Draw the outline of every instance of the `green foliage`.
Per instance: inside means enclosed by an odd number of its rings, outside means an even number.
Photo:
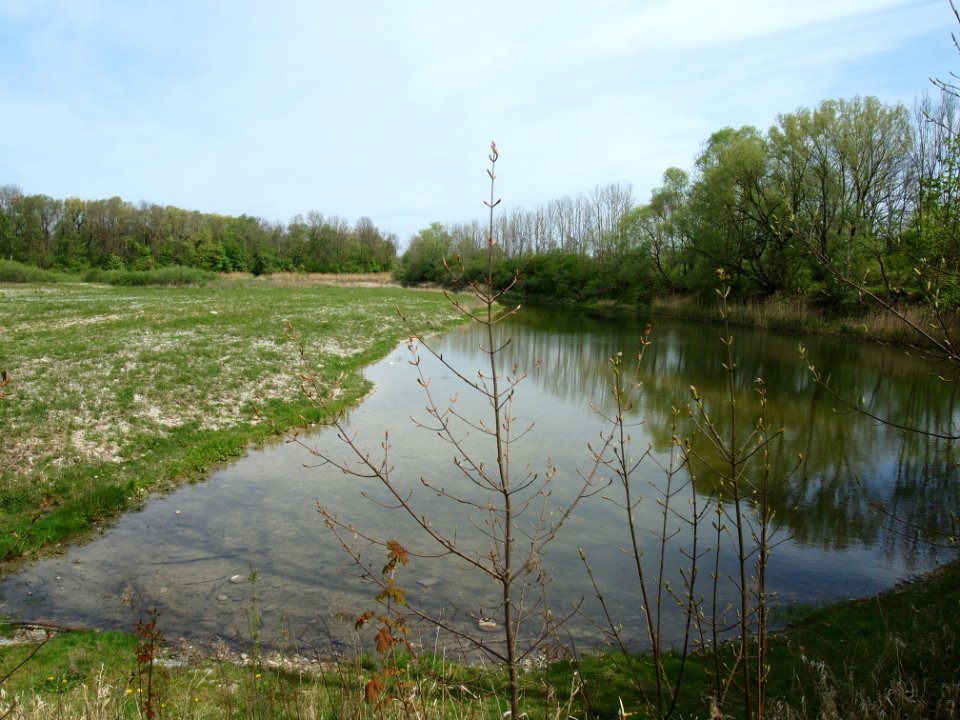
[[[379,231],[369,218],[361,218],[352,229],[345,221],[312,213],[307,224],[298,215],[289,225],[273,224],[245,215],[230,217],[146,204],[135,206],[117,197],[106,200],[56,199],[41,195],[25,195],[13,186],[0,186],[0,257],[44,268],[55,267],[74,272],[91,269],[145,271],[176,265],[217,272],[247,271],[258,275],[277,271],[304,270],[312,272],[379,272],[391,269],[396,257],[396,237]]]
[[[500,290],[508,287],[517,278],[510,295],[521,297],[525,303],[587,303],[611,301],[633,304],[647,302],[653,290],[649,260],[643,252],[633,249],[620,249],[617,253],[598,258],[557,249],[543,254],[534,254],[521,258],[510,257],[494,247],[491,276],[494,288]],[[404,285],[428,284],[459,289],[472,282],[485,282],[488,271],[488,258],[475,250],[464,256],[450,252],[450,234],[437,222],[430,228],[422,231],[401,258],[395,277]]]
[[[400,259],[395,275],[398,281],[405,286],[425,284],[447,285],[451,282],[450,273],[443,262],[455,262],[455,257],[451,255],[452,237],[440,222],[434,222],[427,228],[422,229],[410,242],[409,246]]]
[[[0,282],[9,283],[53,283],[70,281],[76,279],[61,272],[41,269],[35,266],[8,260],[0,260]]]
[[[583,298],[583,294],[590,275],[589,260],[573,253],[556,250],[546,254],[529,256],[521,267],[521,278],[516,291],[529,300],[537,300],[545,302],[574,302]]]
[[[924,299],[926,303],[943,308],[960,308],[960,136],[954,135],[944,140],[940,158],[939,173],[922,178],[921,184],[920,203],[895,257],[900,260],[902,285]]]
[[[649,262],[650,284],[662,290],[677,291],[682,288],[684,274],[691,269],[686,259],[687,234],[685,230],[685,213],[689,188],[689,176],[685,171],[674,167],[666,170],[663,176],[663,185],[653,190],[649,203],[632,208],[620,218],[618,234],[623,245],[634,252],[639,252]]]

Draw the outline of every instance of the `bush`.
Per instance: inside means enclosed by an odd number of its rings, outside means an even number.
[[[8,260],[0,260],[0,282],[13,283],[40,283],[63,282],[76,279],[68,275],[54,271],[46,270],[30,265]]]
[[[181,266],[172,266],[151,270],[90,270],[83,276],[83,280],[87,282],[123,286],[168,286],[205,285],[215,280],[218,276],[213,272]]]
[[[581,300],[589,271],[587,266],[588,260],[573,253],[556,250],[546,254],[530,256],[523,265],[521,280],[516,290],[529,300],[537,300],[543,302],[575,302]]]

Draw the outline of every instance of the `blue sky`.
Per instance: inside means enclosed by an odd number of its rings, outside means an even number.
[[[960,30],[947,0],[765,0],[502,1],[372,0],[358,4],[320,0],[0,0],[0,184],[17,184],[26,193],[92,199],[113,197],[231,215],[248,214],[283,223],[312,210],[354,221],[364,214],[403,241],[431,221],[456,222],[482,218],[487,146],[495,138],[501,151],[498,186],[505,207],[527,208],[611,182],[631,183],[636,201],[645,201],[669,165],[689,169],[708,135],[725,126],[754,125],[765,131],[781,114],[828,99],[870,95],[909,106],[931,87],[929,79],[960,71],[960,58],[949,35]]]

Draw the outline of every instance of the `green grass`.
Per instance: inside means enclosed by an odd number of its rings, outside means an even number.
[[[960,704],[960,562],[955,561],[924,577],[871,598],[805,611],[792,625],[770,638],[768,705],[772,717],[791,718],[952,717],[943,709]],[[643,718],[645,704],[623,657],[614,652],[606,654],[589,654],[575,662],[555,663],[547,673],[547,682],[556,688],[570,687],[575,669],[584,680],[579,710],[598,717],[615,717],[621,700],[628,711],[638,711]],[[707,699],[714,694],[705,668],[710,657],[687,660],[677,717],[707,717]],[[630,657],[648,698],[656,698],[651,658],[642,656]],[[668,660],[668,675],[675,678],[679,660],[675,655]],[[739,718],[742,709],[729,706],[724,709]],[[720,660],[727,664],[733,657],[732,648]]]
[[[817,610],[771,644],[772,696],[792,698],[794,707],[808,706],[810,717],[879,717],[882,708],[900,706],[904,717],[950,717],[939,713],[952,701],[955,714],[960,707],[960,575],[960,562],[953,562],[928,576],[872,598],[863,599]]]
[[[138,502],[146,492],[204,476],[218,463],[242,455],[249,445],[265,442],[275,431],[256,414],[257,409],[283,429],[319,419],[316,409],[299,397],[299,376],[306,370],[328,380],[345,373],[341,403],[353,403],[369,390],[358,370],[385,354],[408,333],[395,314],[399,304],[418,328],[437,331],[455,321],[456,314],[440,294],[396,289],[283,284],[252,280],[174,287],[107,286],[76,283],[0,285],[0,366],[10,377],[0,402],[0,558],[9,559],[82,534],[96,521]],[[306,368],[289,336],[288,321],[305,345]]]

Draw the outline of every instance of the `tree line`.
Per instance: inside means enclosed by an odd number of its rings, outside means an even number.
[[[244,271],[258,274],[279,271],[330,272],[380,272],[393,268],[398,246],[396,235],[380,231],[369,217],[362,217],[351,226],[344,218],[311,212],[305,217],[298,215],[285,225],[245,215],[237,217],[184,210],[176,207],[145,203],[135,205],[116,197],[104,200],[57,199],[44,195],[26,195],[15,185],[0,186],[0,257],[42,268],[78,271],[91,268],[145,270],[177,265],[221,272]]]
[[[956,303],[960,230],[960,112],[955,91],[945,86],[938,95],[920,99],[911,113],[903,104],[885,104],[874,97],[822,101],[818,106],[780,115],[765,133],[752,126],[719,129],[706,140],[691,170],[669,167],[646,203],[634,203],[630,187],[619,183],[596,187],[593,192],[550,202],[532,210],[514,209],[499,218],[494,233],[498,282],[505,283],[519,272],[518,290],[527,296],[580,301],[603,297],[635,302],[662,292],[690,294],[713,293],[717,271],[724,270],[739,298],[800,294],[831,307],[856,300],[841,278],[854,278],[891,297],[922,294],[930,272],[938,273],[937,284]],[[446,265],[462,265],[466,278],[481,276],[487,238],[476,223],[446,225],[436,222],[415,236],[400,260],[397,275],[403,283],[450,282]]]
[[[922,98],[910,112],[901,104],[885,104],[873,97],[823,101],[817,106],[779,115],[765,133],[752,126],[719,129],[706,140],[691,169],[668,168],[646,202],[636,203],[629,184],[598,185],[591,192],[554,200],[530,210],[517,207],[499,215],[494,228],[495,281],[503,286],[519,275],[517,291],[527,297],[553,301],[615,300],[639,303],[658,293],[701,294],[713,292],[717,270],[723,270],[740,298],[802,295],[831,308],[856,302],[856,295],[841,278],[853,278],[890,298],[924,295],[935,278],[939,302],[960,304],[960,108],[955,87],[941,84],[939,94]],[[412,238],[397,265],[397,236],[379,230],[367,216],[354,223],[313,211],[281,225],[246,215],[232,217],[146,203],[135,205],[116,197],[105,200],[55,199],[45,195],[27,195],[14,185],[0,186],[0,257],[40,267],[76,271],[89,268],[145,270],[176,265],[219,271],[379,272],[393,268],[402,284],[436,283],[448,285],[485,276],[487,230],[477,222],[429,225]]]

